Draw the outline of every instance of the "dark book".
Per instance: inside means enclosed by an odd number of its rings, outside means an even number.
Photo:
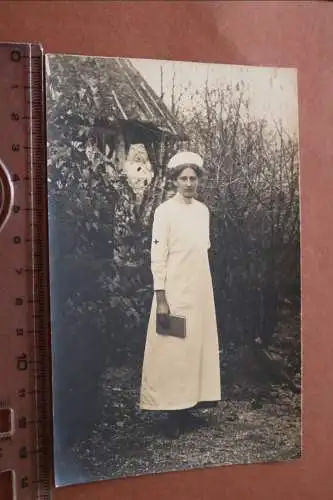
[[[172,315],[169,315],[169,322],[168,327],[162,326],[157,314],[156,323],[156,329],[158,334],[162,335],[171,336],[179,338],[186,338],[186,320],[184,317]]]

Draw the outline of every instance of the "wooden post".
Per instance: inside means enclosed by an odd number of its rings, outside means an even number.
[[[118,171],[123,171],[124,167],[124,165],[127,155],[127,150],[124,131],[121,127],[118,127],[116,132],[115,139],[115,165]]]

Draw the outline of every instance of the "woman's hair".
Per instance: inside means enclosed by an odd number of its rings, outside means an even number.
[[[181,165],[179,166],[174,168],[169,171],[169,176],[170,180],[175,181],[182,172],[184,170],[187,168],[190,168],[194,170],[199,178],[201,178],[203,174],[202,170],[196,165]]]

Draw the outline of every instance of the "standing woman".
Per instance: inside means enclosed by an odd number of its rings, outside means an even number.
[[[210,247],[209,220],[209,210],[205,205],[195,199],[198,183],[204,171],[202,158],[193,152],[181,152],[173,156],[168,164],[168,170],[177,190],[176,194],[157,208],[154,215],[151,249],[151,269],[153,277],[154,293],[147,334],[142,373],[140,400],[140,408],[144,410],[167,411],[169,425],[168,434],[177,438],[182,431],[190,409],[203,402],[216,402],[221,399],[219,351],[216,317],[211,276],[207,251]],[[186,317],[186,337],[182,339],[157,333],[157,321],[164,325],[168,323],[169,314]]]

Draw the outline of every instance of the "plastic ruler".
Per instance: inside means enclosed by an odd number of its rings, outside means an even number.
[[[42,47],[37,44],[0,44],[0,121],[1,125],[0,142],[0,498],[14,498],[20,500],[50,498],[50,459],[51,455],[50,410],[50,373],[47,256],[47,212],[45,144],[44,80],[43,67],[44,63]]]

